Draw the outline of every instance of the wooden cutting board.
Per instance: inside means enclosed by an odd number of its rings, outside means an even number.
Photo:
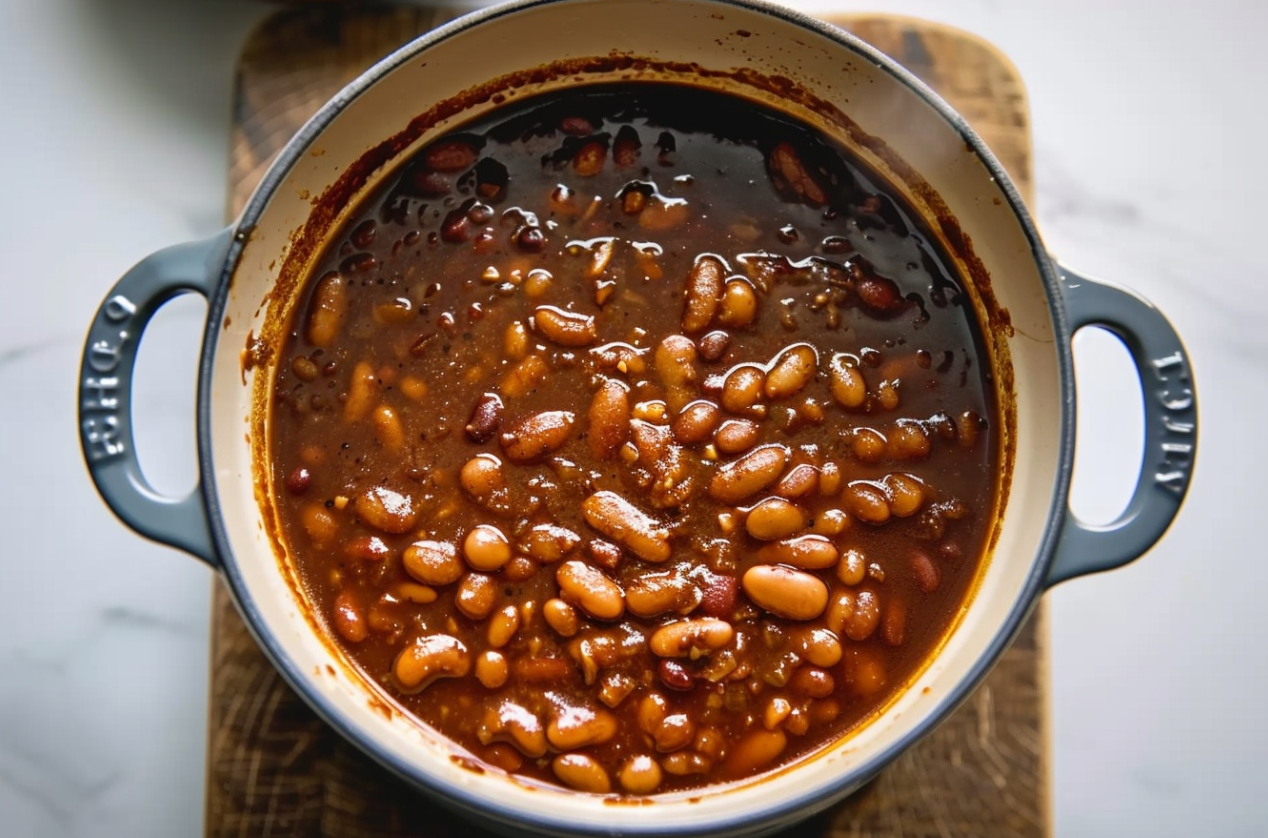
[[[282,836],[335,838],[473,835],[475,830],[418,794],[352,747],[315,716],[276,673],[255,644],[218,580],[213,609],[205,835],[216,838]],[[862,792],[788,834],[829,838],[1043,836],[1052,834],[1043,617],[1036,617],[972,698],[933,734],[892,765]],[[229,182],[229,215],[235,218],[271,160],[307,118],[336,91],[384,55],[453,14],[431,9],[322,7],[282,11],[264,23],[245,44],[238,67]],[[1029,122],[1025,90],[1012,65],[992,46],[958,31],[921,21],[883,16],[830,17],[908,67],[950,102],[987,141],[1028,200],[1033,199]]]

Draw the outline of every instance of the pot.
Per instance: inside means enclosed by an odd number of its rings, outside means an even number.
[[[234,225],[209,239],[161,250],[133,267],[110,291],[90,326],[80,377],[80,436],[90,474],[108,505],[136,532],[194,554],[221,573],[256,640],[293,687],[335,728],[377,760],[456,810],[501,830],[553,835],[664,834],[750,835],[786,826],[855,791],[962,702],[1002,653],[1046,589],[1068,578],[1121,566],[1146,552],[1167,530],[1187,491],[1196,447],[1196,404],[1188,357],[1175,331],[1154,307],[1129,291],[1088,279],[1053,262],[1008,176],[966,122],[902,67],[840,30],[759,0],[523,0],[469,15],[420,38],[372,68],[329,102],[284,149]],[[266,444],[263,398],[273,374],[259,337],[291,309],[298,283],[346,208],[430,139],[512,98],[572,85],[579,78],[595,83],[621,78],[687,82],[772,104],[841,138],[923,212],[971,280],[978,309],[993,311],[989,339],[1008,422],[1009,454],[993,551],[962,617],[940,652],[878,718],[825,751],[767,775],[617,810],[600,797],[553,789],[528,789],[498,773],[460,768],[453,745],[427,728],[389,711],[360,674],[339,660],[316,630],[291,574],[274,550],[258,465]],[[1066,504],[1075,442],[1075,390],[1070,339],[1086,325],[1110,329],[1129,347],[1145,393],[1145,462],[1129,506],[1116,522],[1093,528],[1078,522]],[[153,313],[174,295],[200,293],[210,302],[198,374],[197,433],[201,482],[186,498],[164,497],[149,487],[136,459],[131,419],[132,372],[141,335]]]

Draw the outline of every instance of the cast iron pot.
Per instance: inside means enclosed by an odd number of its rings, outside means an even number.
[[[1187,356],[1175,331],[1155,308],[1130,292],[1081,277],[1053,263],[1009,178],[967,123],[902,67],[840,30],[758,0],[528,0],[482,11],[431,32],[378,64],[331,100],[283,150],[235,224],[210,239],[162,250],[133,267],[111,290],[91,325],[81,371],[80,432],[90,473],[107,504],[136,532],[192,553],[222,573],[245,620],[277,668],[325,720],[378,761],[461,812],[502,830],[558,835],[753,834],[789,825],[854,791],[957,707],[997,660],[1046,589],[1068,578],[1126,564],[1150,548],[1171,524],[1189,484],[1196,439],[1196,404]],[[758,778],[614,809],[600,797],[552,789],[529,789],[496,771],[472,772],[451,759],[456,747],[421,724],[381,709],[381,695],[321,638],[267,532],[268,504],[257,493],[257,461],[265,453],[267,417],[255,410],[274,373],[267,363],[243,370],[244,348],[292,309],[295,285],[347,207],[429,139],[510,99],[579,83],[630,78],[696,84],[773,105],[840,137],[905,193],[972,277],[974,302],[992,324],[987,338],[1009,423],[1011,470],[1005,481],[995,546],[965,613],[940,653],[873,723],[810,759]],[[1074,332],[1087,325],[1109,329],[1126,342],[1144,386],[1145,463],[1127,511],[1109,526],[1091,528],[1077,521],[1066,504],[1075,443],[1075,387],[1070,346]],[[187,498],[163,497],[148,486],[135,454],[130,408],[133,366],[142,331],[160,305],[185,291],[203,294],[210,302],[198,374],[197,434],[201,482]],[[1009,320],[987,310],[991,296]]]

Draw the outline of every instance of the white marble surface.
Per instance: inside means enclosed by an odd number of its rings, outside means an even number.
[[[1170,315],[1188,343],[1200,386],[1203,448],[1188,507],[1160,547],[1128,569],[1066,585],[1052,594],[1055,822],[1059,836],[1252,836],[1268,825],[1268,716],[1263,709],[1268,653],[1268,550],[1262,545],[1268,452],[1263,442],[1268,331],[1264,327],[1263,197],[1267,192],[1268,7],[1256,0],[1191,2],[1075,0],[842,0],[799,3],[803,8],[880,9],[943,20],[994,40],[1015,60],[1032,94],[1041,227],[1052,249],[1075,266],[1140,290]],[[259,3],[146,0],[0,0],[0,185],[4,294],[0,315],[0,799],[0,836],[194,836],[202,823],[210,572],[192,559],[135,538],[106,512],[87,480],[74,434],[75,373],[84,329],[111,281],[150,250],[217,230],[223,211],[233,57],[251,25],[270,10]],[[184,300],[165,311],[147,333],[136,406],[143,460],[158,487],[175,492],[193,483],[192,381],[201,303]],[[1108,519],[1125,497],[1141,438],[1133,390],[1110,340],[1079,339],[1082,408],[1076,508],[1092,518]]]

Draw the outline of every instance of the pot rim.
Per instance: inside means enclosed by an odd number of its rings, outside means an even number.
[[[511,826],[553,829],[576,827],[546,812],[507,808],[498,801],[476,796],[456,784],[448,784],[420,774],[379,747],[373,739],[339,722],[343,715],[320,692],[307,687],[312,680],[274,636],[262,630],[265,621],[237,566],[222,516],[211,440],[212,374],[218,350],[219,330],[208,328],[201,350],[196,427],[203,499],[222,572],[247,627],[286,681],[324,721],[393,773],[439,796],[444,802]],[[1074,382],[1069,320],[1061,301],[1059,275],[1018,192],[996,157],[962,117],[911,72],[849,32],[768,0],[691,0],[701,4],[743,8],[809,30],[866,59],[902,84],[955,130],[995,180],[1028,243],[1039,273],[1053,326],[1060,393],[1059,462],[1072,463],[1074,448]],[[1042,539],[1021,591],[991,639],[963,679],[936,702],[916,727],[865,758],[837,783],[821,785],[757,813],[737,812],[725,820],[708,822],[713,831],[745,827],[750,831],[758,820],[773,823],[782,815],[799,810],[808,816],[840,796],[842,789],[859,787],[937,726],[972,693],[1004,652],[1039,600],[1066,516],[1071,469],[1058,468]],[[371,67],[334,96],[300,129],[270,166],[237,221],[232,224],[233,236],[219,277],[209,297],[207,323],[220,323],[226,308],[231,281],[250,234],[285,177],[329,125],[352,102],[394,70],[434,46],[482,23],[535,8],[580,0],[510,0],[499,5],[472,12],[421,35]],[[679,825],[639,824],[639,835],[681,834]]]

